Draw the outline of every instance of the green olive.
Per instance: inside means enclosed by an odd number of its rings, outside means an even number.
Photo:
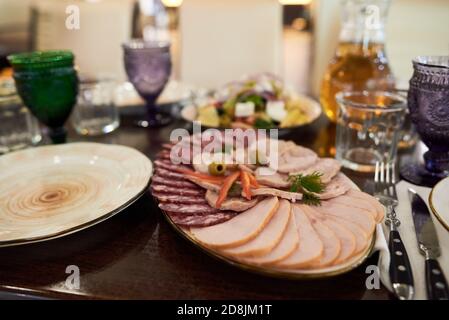
[[[220,163],[212,162],[208,167],[209,174],[216,176],[223,175],[225,175],[224,174],[226,170],[226,165],[222,163]]]

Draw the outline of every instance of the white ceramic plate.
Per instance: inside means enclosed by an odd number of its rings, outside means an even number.
[[[448,195],[449,185],[449,176],[435,185],[431,192],[429,196],[429,202],[431,210],[445,228],[449,231],[449,199]]]
[[[280,128],[278,129],[282,130],[287,130],[297,128],[311,123],[317,119],[321,115],[322,111],[321,107],[319,103],[308,96],[296,94],[296,98],[302,100],[305,106],[304,108],[306,111],[308,117],[308,121],[300,125],[292,127]],[[197,117],[197,105],[189,105],[181,110],[181,116],[185,121],[189,122],[193,122]]]
[[[101,222],[122,210],[138,198],[147,189],[152,173],[152,163],[146,156],[134,149],[123,146],[94,143],[70,143],[61,145],[44,146],[11,153],[0,157],[0,247],[47,240],[75,232]]]

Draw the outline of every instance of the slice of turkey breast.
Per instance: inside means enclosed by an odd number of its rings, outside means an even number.
[[[320,206],[314,208],[319,212],[324,214],[333,216],[356,223],[359,226],[368,234],[372,234],[375,228],[375,221],[371,215],[371,214],[364,210],[358,208],[346,206],[340,204],[330,203],[326,201],[322,201]]]
[[[232,248],[243,244],[255,238],[262,231],[278,208],[279,202],[277,197],[270,197],[261,201],[253,207],[241,213],[234,218],[223,223],[203,228],[191,228],[190,231],[193,237],[206,246],[214,248]]]
[[[261,256],[251,257],[243,257],[239,259],[247,263],[266,266],[274,266],[278,262],[288,257],[295,251],[299,244],[299,236],[295,219],[293,212],[291,212],[291,215],[285,231],[280,241],[271,251],[266,254]]]
[[[325,223],[328,221],[333,221],[338,223],[348,229],[354,235],[355,239],[355,254],[359,253],[365,249],[369,244],[372,239],[372,234],[367,233],[366,231],[357,224],[351,221],[335,216],[328,215],[324,215],[313,208],[311,209],[315,215],[316,215]]]
[[[300,174],[304,175],[308,175],[313,173],[318,172],[322,174],[321,181],[326,184],[330,182],[333,177],[341,170],[341,166],[340,162],[332,158],[320,158],[312,165],[302,170],[295,172],[289,174],[293,175]]]
[[[207,189],[205,196],[207,202],[211,207],[223,210],[237,211],[238,212],[244,211],[254,206],[259,202],[259,198],[255,198],[248,200],[242,197],[228,197],[224,200],[219,208],[216,207],[216,202],[218,198],[218,193]]]
[[[289,201],[285,200],[280,200],[278,209],[264,229],[253,239],[244,244],[234,248],[224,250],[223,253],[232,257],[237,257],[260,256],[268,253],[279,243],[282,238],[287,227],[287,223],[289,222],[291,213],[291,206]]]
[[[320,213],[314,208],[308,206],[304,210],[314,217],[331,229],[340,241],[341,245],[341,249],[338,255],[335,260],[331,264],[333,265],[340,264],[345,262],[356,254],[356,238],[354,234],[342,223],[335,219],[333,219]]]
[[[369,202],[365,200],[358,198],[353,197],[346,194],[339,196],[331,199],[327,201],[328,203],[333,204],[331,203],[340,204],[346,206],[357,208],[361,210],[366,211],[368,213],[376,220],[377,216],[377,212],[375,207]]]
[[[366,193],[359,190],[354,189],[350,189],[347,194],[349,196],[360,199],[364,200],[370,203],[376,210],[377,215],[376,216],[376,222],[379,223],[383,221],[385,213],[385,209],[384,207],[377,199],[370,195]]]
[[[328,183],[322,193],[317,194],[315,193],[316,196],[323,200],[330,199],[337,197],[344,194],[349,190],[354,187],[354,186],[351,180],[341,173],[339,173]]]
[[[274,196],[288,200],[292,202],[295,202],[302,199],[302,194],[297,192],[293,192],[285,191],[279,189],[273,188],[263,187],[261,187],[256,189],[252,189],[251,192],[253,196]]]
[[[316,262],[309,265],[307,268],[320,268],[328,266],[332,264],[338,257],[342,249],[341,242],[334,231],[312,214],[303,208],[303,210],[307,215],[313,227],[318,234],[324,246],[323,256]]]
[[[291,184],[288,180],[288,175],[279,173],[272,169],[267,167],[260,167],[256,169],[255,173],[255,177],[258,182],[263,185],[275,188],[279,188],[283,189],[288,188]]]
[[[299,245],[293,253],[286,258],[276,263],[276,267],[288,269],[291,268],[303,268],[320,260],[323,254],[324,248],[323,243],[304,212],[299,206],[294,204],[293,207],[293,212],[295,219],[299,236]]]
[[[278,164],[270,162],[269,167],[279,172],[284,173],[296,172],[307,168],[314,164],[318,159],[317,154],[313,151],[307,148],[296,145],[278,156]]]
[[[218,193],[220,191],[221,187],[220,185],[204,181],[199,178],[191,176],[185,175],[185,179],[186,179],[190,181],[207,190],[210,190]]]

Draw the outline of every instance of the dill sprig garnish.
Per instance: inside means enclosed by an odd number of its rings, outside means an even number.
[[[316,171],[311,174],[307,175],[300,174],[294,175],[289,176],[289,181],[292,182],[290,189],[291,192],[303,192],[303,203],[310,205],[320,205],[320,198],[315,194],[321,193],[325,188],[325,184],[321,180],[322,173]]]
[[[290,188],[290,192],[307,191],[315,193],[320,193],[325,189],[325,184],[321,182],[321,177],[323,174],[316,171],[311,174],[307,175],[300,174],[294,175],[289,176],[289,181],[293,183]]]
[[[314,194],[305,192],[304,194],[303,192],[303,196],[302,200],[304,204],[308,205],[317,206],[321,205],[321,201],[319,197],[318,197]]]

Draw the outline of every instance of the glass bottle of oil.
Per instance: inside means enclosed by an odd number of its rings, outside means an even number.
[[[391,0],[343,0],[342,5],[342,26],[339,43],[334,56],[329,65],[322,81],[320,93],[320,101],[326,114],[331,121],[336,122],[338,107],[335,100],[335,94],[341,91],[386,90],[394,88],[394,79],[388,64],[385,51],[385,23],[389,6]]]

